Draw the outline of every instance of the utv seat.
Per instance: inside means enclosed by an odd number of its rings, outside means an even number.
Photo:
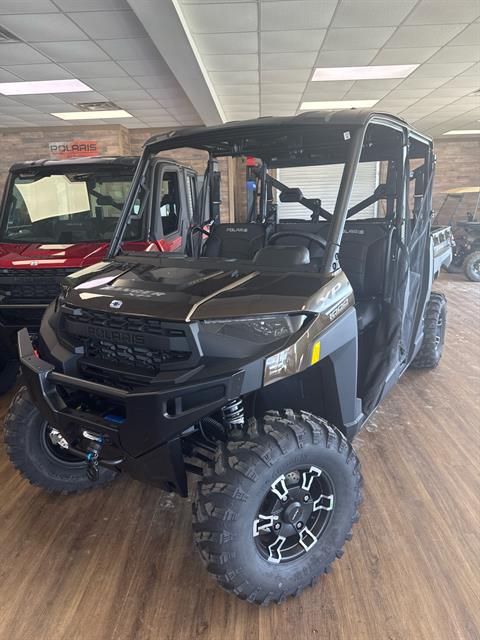
[[[265,226],[260,223],[223,223],[212,225],[209,236],[206,241],[201,255],[209,257],[216,257],[233,258],[247,260],[251,260],[255,255],[265,244],[266,230]]]
[[[391,225],[383,219],[379,220],[375,218],[355,221],[347,221],[342,239],[339,256],[340,265],[347,276],[353,289],[356,302],[358,329],[361,333],[379,318],[381,313],[385,273],[387,248],[391,231]]]

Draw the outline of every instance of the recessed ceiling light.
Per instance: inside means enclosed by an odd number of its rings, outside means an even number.
[[[50,114],[64,120],[79,120],[98,119],[121,118],[129,118],[134,117],[126,111],[121,109],[119,110],[97,111],[84,112],[80,111],[53,113]]]
[[[480,134],[480,129],[471,129],[467,130],[451,130],[444,133],[443,135],[466,135],[471,134],[469,135],[476,134]]]
[[[15,82],[0,83],[0,93],[4,95],[25,95],[42,94],[63,93],[93,91],[92,89],[82,82],[76,79],[67,79],[65,80],[41,81]]]
[[[379,100],[341,100],[337,101],[307,101],[302,103],[299,110],[329,110],[355,108],[372,108]]]
[[[339,67],[317,68],[314,73],[312,81],[326,81],[349,80],[374,79],[401,78],[407,77],[411,73],[420,65],[417,64],[411,64],[407,65],[384,65],[363,66],[349,67]]]

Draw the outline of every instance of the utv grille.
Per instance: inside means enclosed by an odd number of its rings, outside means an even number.
[[[95,380],[109,378],[112,383],[132,375],[142,381],[153,379],[163,370],[181,369],[192,365],[200,356],[189,326],[185,324],[165,322],[156,319],[87,310],[68,307],[62,307],[62,341],[71,349],[81,354],[79,363],[86,375]]]
[[[58,269],[41,269],[37,270],[29,269],[0,269],[0,305],[31,304],[48,304],[58,295],[60,282],[67,276],[77,270],[71,269],[60,268]]]

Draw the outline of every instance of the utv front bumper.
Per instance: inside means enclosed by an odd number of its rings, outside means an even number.
[[[244,380],[248,377],[250,387],[253,377],[257,378],[256,383],[261,387],[263,368],[260,363],[252,363],[253,367],[245,377],[245,369],[225,375],[191,383],[186,382],[168,386],[145,387],[130,392],[57,372],[52,365],[41,359],[35,353],[27,329],[22,329],[18,335],[18,350],[24,380],[34,402],[47,422],[59,431],[70,444],[78,440],[84,431],[98,435],[104,444],[99,462],[106,465],[115,464],[137,479],[187,495],[186,475],[180,435],[200,419],[225,405],[228,401],[242,395],[245,390]],[[104,404],[111,405],[111,410],[98,412],[67,406],[61,394],[61,388],[68,391],[85,392],[94,398],[102,399]]]

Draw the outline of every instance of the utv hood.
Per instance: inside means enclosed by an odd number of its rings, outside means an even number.
[[[44,244],[34,243],[30,244],[20,243],[0,243],[0,269],[13,268],[24,269],[33,268],[37,269],[46,268],[67,268],[78,269],[97,262],[105,257],[108,247],[108,242],[89,242],[73,244]],[[146,243],[137,243],[133,242],[124,247],[133,250],[137,247],[143,248]]]
[[[184,259],[181,266],[176,266],[174,260],[168,265],[138,263],[134,265],[118,262],[100,265],[96,269],[82,271],[69,279],[71,286],[65,301],[71,306],[135,315],[152,316],[163,320],[188,321],[216,318],[227,318],[313,310],[318,303],[318,294],[323,279],[317,273],[273,273],[244,268],[240,271],[224,262],[218,268],[204,267],[199,260]]]

